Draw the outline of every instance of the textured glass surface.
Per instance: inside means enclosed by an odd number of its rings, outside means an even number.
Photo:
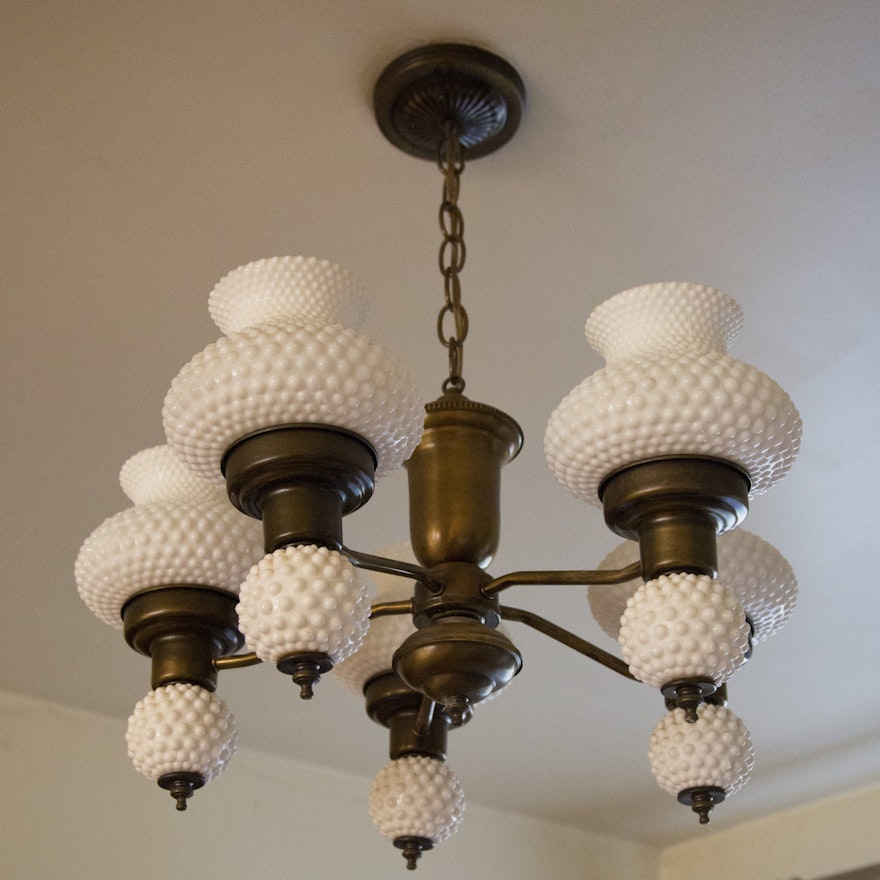
[[[464,794],[460,783],[444,762],[424,756],[410,756],[393,761],[377,774],[370,791],[369,800],[369,811],[374,824],[381,834],[392,840],[401,837],[410,836],[427,838],[437,844],[449,838],[459,825],[464,811]]]
[[[326,653],[335,664],[348,656],[360,646],[368,629],[372,588],[368,580],[337,551],[311,545],[285,547],[267,555],[252,568],[242,584],[237,608],[239,626],[249,648],[265,661],[275,663],[288,655],[301,652]]]
[[[222,700],[202,687],[185,683],[176,683],[154,690],[138,703],[129,720],[126,736],[129,756],[138,772],[156,781],[166,773],[186,771],[200,774],[206,783],[224,770],[236,752],[237,734],[234,717]]]
[[[377,477],[391,473],[409,457],[421,437],[424,415],[423,401],[410,374],[385,348],[339,323],[344,317],[359,319],[361,310],[354,282],[346,271],[321,261],[290,257],[242,267],[220,282],[211,310],[230,332],[195,356],[175,377],[164,401],[163,419],[168,442],[194,472],[213,480],[221,480],[220,462],[225,451],[242,436],[272,426],[298,423],[327,424],[345,428],[364,438],[377,452]]]
[[[587,340],[606,357],[607,364],[570,392],[550,417],[543,446],[554,476],[579,499],[599,505],[598,488],[602,479],[612,471],[642,459],[679,454],[709,455],[737,463],[750,475],[752,494],[761,494],[789,470],[800,446],[801,420],[790,398],[775,382],[759,370],[724,353],[741,322],[739,308],[731,298],[712,288],[686,283],[650,284],[624,292],[597,307],[586,324]]]
[[[121,608],[134,593],[156,586],[174,584],[196,584],[221,588],[235,594],[250,567],[263,555],[262,525],[233,508],[223,490],[189,471],[166,445],[143,450],[124,463],[119,481],[135,505],[105,520],[83,543],[76,560],[74,572],[80,597],[98,618],[115,627],[122,629]]]
[[[651,687],[660,688],[673,681],[698,677],[712,678],[717,686],[728,680],[745,661],[749,631],[742,606],[722,584],[705,576],[689,574],[668,574],[643,584],[628,601],[621,622],[619,639],[624,659],[634,676]]]
[[[746,784],[754,764],[754,750],[750,734],[741,720],[726,707],[705,704],[699,708],[698,720],[694,723],[687,723],[683,709],[676,709],[668,713],[655,728],[650,739],[648,756],[655,779],[664,790],[675,796],[683,790],[695,787],[715,787],[723,789],[727,795],[733,794]]]

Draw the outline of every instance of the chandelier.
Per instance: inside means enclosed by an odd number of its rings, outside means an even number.
[[[449,837],[463,815],[463,789],[446,764],[448,731],[471,720],[475,706],[499,693],[521,669],[522,658],[502,621],[526,624],[620,675],[661,691],[668,711],[650,737],[649,758],[657,782],[707,822],[711,808],[745,784],[753,763],[753,747],[743,722],[727,708],[726,682],[791,613],[797,587],[791,568],[775,549],[740,528],[751,496],[764,492],[788,471],[799,448],[801,421],[788,395],[764,373],[725,354],[743,319],[737,303],[714,288],[684,283],[649,284],[619,293],[592,311],[585,335],[607,364],[574,388],[550,416],[543,445],[551,471],[577,498],[602,508],[608,528],[627,540],[594,570],[486,572],[498,545],[500,471],[519,452],[524,438],[516,422],[500,410],[465,397],[462,364],[469,319],[461,300],[460,274],[465,264],[464,224],[457,200],[464,160],[489,154],[510,139],[520,122],[525,90],[517,72],[501,58],[474,46],[444,44],[421,47],[394,60],[381,74],[374,93],[378,124],[389,141],[409,154],[437,161],[443,177],[440,262],[445,297],[437,327],[450,367],[439,398],[425,405],[407,370],[387,350],[354,330],[365,314],[361,285],[348,271],[322,260],[288,257],[262,260],[229,272],[210,293],[210,313],[224,336],[192,359],[173,380],[162,410],[168,445],[142,451],[125,462],[119,480],[134,506],[106,520],[82,545],[75,568],[78,591],[96,616],[123,631],[130,647],[152,659],[151,692],[135,707],[126,735],[134,767],[169,791],[182,811],[195,790],[224,770],[236,750],[235,719],[215,693],[219,672],[264,662],[291,676],[305,699],[328,671],[365,699],[368,716],[389,730],[391,763],[377,775],[370,794],[370,815],[414,868],[421,853]],[[373,555],[345,546],[342,518],[368,502],[377,480],[402,466],[409,473],[410,543]],[[539,585],[587,585],[591,610],[604,631],[620,643],[622,659],[531,612],[500,603],[509,587]]]

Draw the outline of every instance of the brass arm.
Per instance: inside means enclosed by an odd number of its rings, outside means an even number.
[[[427,568],[414,564],[352,550],[343,546],[340,551],[351,563],[357,567],[378,572],[409,578],[422,582],[431,592],[441,591],[443,586]]]
[[[380,602],[372,606],[370,618],[375,619],[379,617],[400,614],[412,614],[413,610],[413,604],[411,599],[403,600]]]
[[[521,609],[505,606],[501,606],[502,619],[521,622],[529,626],[608,668],[626,678],[636,680],[622,660],[598,647],[532,612]]]
[[[213,662],[214,668],[218,670],[241,668],[258,664],[262,662],[254,652],[243,654],[215,658]]]
[[[635,562],[621,569],[557,571],[521,571],[505,574],[493,580],[482,588],[483,594],[488,597],[510,587],[520,585],[608,585],[624,583],[641,577],[642,572],[640,562]]]

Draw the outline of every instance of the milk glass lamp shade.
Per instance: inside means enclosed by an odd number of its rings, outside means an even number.
[[[742,325],[742,312],[734,300],[716,289],[690,283],[661,283],[632,288],[609,299],[594,310],[586,323],[586,339],[606,359],[606,366],[584,380],[559,405],[548,422],[544,444],[546,458],[555,477],[578,498],[598,506],[600,482],[609,474],[636,461],[672,455],[701,455],[731,461],[749,474],[752,495],[762,493],[788,471],[799,449],[802,422],[789,396],[762,371],[726,355],[727,346]]]
[[[416,629],[409,614],[399,614],[379,617],[370,621],[370,626],[360,648],[334,667],[334,675],[347,690],[359,697],[363,696],[365,685],[374,677],[392,669],[392,660],[395,650]],[[374,572],[371,578],[376,588],[375,603],[408,599],[412,592],[412,581],[406,578],[384,573]],[[402,542],[379,550],[380,555],[412,563],[416,561],[409,542]]]
[[[665,715],[653,731],[649,745],[649,758],[653,775],[663,789],[686,802],[681,793],[703,788],[721,790],[726,797],[736,792],[747,783],[754,765],[754,750],[750,733],[740,719],[724,706],[706,704],[700,708],[698,720],[694,723],[687,723],[683,709],[675,709]]]
[[[759,644],[780,630],[793,613],[797,598],[797,581],[790,564],[776,548],[756,535],[740,527],[719,537],[717,543],[719,578],[740,602],[753,628],[752,641]],[[636,591],[642,582],[633,580],[622,584],[590,587],[588,593],[591,612],[605,633],[616,640],[619,634],[620,622],[628,600]],[[625,541],[600,561],[599,569],[619,569],[637,561],[640,555],[636,542]]]
[[[285,547],[267,555],[250,570],[241,587],[237,609],[239,625],[248,646],[263,661],[277,663],[294,653],[325,653],[334,664],[353,653],[361,644],[368,628],[372,585],[340,552],[313,545]]]
[[[369,811],[374,824],[382,834],[402,847],[401,841],[411,839],[426,841],[431,846],[447,840],[460,824],[464,810],[464,794],[461,784],[444,762],[427,756],[415,755],[392,760],[375,778],[369,794]]]
[[[203,687],[187,683],[174,683],[152,691],[138,703],[129,720],[126,735],[129,756],[138,772],[150,779],[160,781],[183,774],[199,777],[198,785],[206,783],[225,770],[237,749],[237,731],[234,717],[223,701]]]
[[[122,629],[122,606],[136,593],[156,586],[185,584],[211,586],[235,594],[250,567],[263,554],[261,525],[231,507],[224,491],[187,469],[167,445],[142,450],[124,463],[119,480],[134,506],[105,520],[83,543],[75,564],[75,576],[80,596],[100,620]]]
[[[366,306],[360,285],[348,271],[326,261],[296,256],[265,259],[235,269],[220,281],[210,296],[210,312],[225,335],[193,358],[176,376],[166,396],[162,415],[168,442],[187,465],[206,478],[220,479],[222,454],[235,442],[249,433],[276,426],[299,424],[328,425],[346,429],[366,440],[377,456],[376,476],[384,476],[399,467],[410,455],[422,434],[423,402],[408,372],[381,346],[344,325],[360,323]]]
[[[663,688],[671,682],[697,678],[711,679],[716,686],[726,682],[745,661],[748,648],[749,628],[741,605],[726,587],[706,576],[689,574],[671,574],[661,576],[642,585],[629,600],[621,621],[619,639],[624,659],[635,677],[652,687]]]

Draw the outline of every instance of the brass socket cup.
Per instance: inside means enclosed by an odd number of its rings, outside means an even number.
[[[503,634],[476,621],[464,619],[442,619],[409,636],[393,655],[394,669],[407,685],[444,707],[456,722],[467,707],[483,700],[507,684],[522,669],[522,657],[511,641]]]
[[[419,716],[425,697],[407,686],[396,673],[389,671],[370,680],[364,688],[367,714],[375,721],[388,729],[390,733],[389,756],[393,760],[412,755],[422,755],[445,761],[447,754],[447,734],[452,721],[440,706],[435,706],[427,730],[420,730]]]
[[[238,597],[219,589],[196,585],[168,585],[141,592],[129,599],[122,610],[125,639],[131,647],[152,660],[151,688],[155,689],[176,682],[187,682],[215,691],[217,682],[217,671],[214,664],[216,658],[234,653],[242,646],[244,640],[237,627],[236,605]]]
[[[357,434],[335,426],[307,424],[278,426],[254,433],[240,439],[225,452],[221,465],[230,500],[238,510],[263,522],[265,552],[270,553],[279,548],[295,544],[313,544],[339,550],[342,545],[342,517],[362,506],[371,497],[375,482],[376,455],[370,444]]]
[[[499,410],[470,400],[454,389],[426,406],[425,429],[420,443],[405,465],[408,473],[411,541],[416,558],[428,568],[450,561],[469,562],[484,569],[489,565],[498,547],[500,527],[500,470],[522,449],[522,431],[514,420]]]
[[[747,516],[750,484],[747,474],[731,462],[700,456],[679,456],[642,461],[623,468],[606,477],[599,489],[607,525],[617,534],[639,542],[643,578],[649,580],[671,572],[692,572],[713,577],[717,575],[716,537],[738,526]]]

